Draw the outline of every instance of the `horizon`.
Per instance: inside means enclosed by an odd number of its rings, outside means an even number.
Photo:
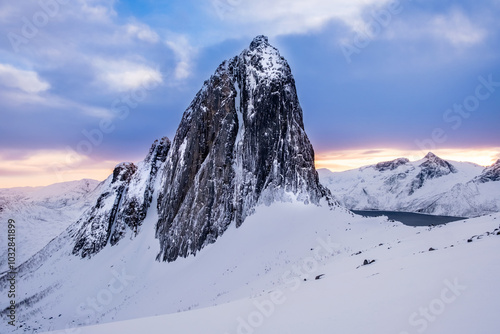
[[[424,159],[428,152],[418,156],[421,152],[413,152],[413,155],[401,155],[399,156],[391,155],[384,150],[353,150],[351,151],[344,151],[330,152],[326,154],[324,160],[315,159],[315,164],[316,170],[325,169],[329,170],[334,173],[347,171],[374,165],[380,162],[385,162],[400,158],[408,158],[412,163]],[[114,168],[119,164],[127,161],[118,162],[108,169],[95,174],[94,177],[79,177],[65,179],[52,182],[55,179],[51,178],[45,182],[40,178],[40,184],[33,184],[32,181],[28,181],[23,185],[14,184],[10,186],[1,186],[0,189],[19,188],[31,187],[35,188],[49,186],[55,184],[70,182],[81,181],[86,179],[95,180],[101,182],[107,179],[112,173]],[[498,159],[493,157],[490,163],[486,163],[489,158],[481,150],[473,159],[461,158],[466,156],[467,151],[456,150],[451,152],[448,150],[439,150],[431,152],[446,161],[457,162],[473,163],[485,168],[495,163]],[[359,160],[358,156],[372,155],[372,157]],[[378,157],[387,157],[387,159],[378,160]],[[143,160],[133,162],[135,165]],[[435,152],[442,152],[446,155],[442,155]],[[496,152],[486,151],[490,154]],[[360,161],[367,162],[362,164]]]
[[[104,179],[111,173],[115,165],[124,161],[141,161],[154,140],[167,135],[172,141],[183,112],[197,92],[221,62],[240,53],[256,35],[265,34],[291,66],[303,112],[306,132],[315,150],[317,168],[343,171],[401,157],[418,161],[430,150],[445,160],[468,161],[487,167],[500,158],[500,134],[496,126],[500,123],[500,24],[496,19],[500,13],[500,2],[492,0],[478,3],[471,0],[431,2],[402,0],[336,1],[314,0],[310,3],[277,1],[270,4],[260,0],[251,2],[218,0],[203,2],[177,0],[149,2],[101,0],[65,4],[50,0],[38,3],[1,4],[0,79],[0,187],[39,186],[85,178]]]

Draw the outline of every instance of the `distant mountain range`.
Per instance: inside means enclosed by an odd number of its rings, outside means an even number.
[[[500,211],[500,160],[486,168],[472,163],[464,162],[446,161],[429,152],[423,159],[412,162],[405,158],[401,158],[347,171],[334,173],[326,169],[318,170],[321,182],[330,189],[335,198],[344,206],[353,210],[379,210],[402,211],[462,217],[474,217]]]

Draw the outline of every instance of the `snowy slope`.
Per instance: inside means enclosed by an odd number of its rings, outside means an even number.
[[[415,162],[411,162],[404,158],[343,172],[333,173],[328,170],[319,170],[321,182],[330,189],[339,202],[350,209],[361,210],[382,210],[415,212],[462,217],[474,217],[500,211],[500,182],[494,178],[498,172],[497,163],[488,168],[467,162],[445,161],[430,153],[426,157]]]
[[[57,291],[26,320],[29,331],[37,325],[44,330],[62,328],[83,323],[86,315],[91,323],[103,323],[166,314],[162,316],[82,328],[80,333],[132,333],[143,332],[202,333],[419,333],[425,328],[427,333],[496,333],[496,312],[500,304],[500,291],[495,288],[500,272],[500,214],[451,223],[437,228],[414,228],[380,218],[362,218],[345,212],[295,203],[280,203],[261,208],[239,229],[231,228],[216,243],[205,248],[198,255],[166,264],[144,261],[157,245],[149,245],[145,236],[154,230],[142,234],[141,249],[136,249],[137,243],[121,242],[118,253],[105,249],[91,261],[83,261],[73,258],[65,264],[64,276],[58,282]],[[43,291],[47,280],[39,271],[37,278],[40,283],[26,289]],[[113,281],[119,272],[126,288]],[[430,309],[430,320],[420,313],[424,308]],[[76,278],[92,270],[84,282]],[[92,301],[102,310],[92,312]],[[364,260],[376,261],[363,267]]]
[[[93,202],[95,195],[93,191],[100,181],[85,179],[84,180],[59,183],[44,187],[5,188],[0,190],[0,221],[5,222],[13,218],[16,222],[16,230],[17,244],[23,246],[17,247],[17,264],[22,263],[41,249],[52,239],[58,235],[77,219],[86,208]],[[6,253],[8,244],[3,240],[0,244],[0,272],[5,271],[7,258]]]

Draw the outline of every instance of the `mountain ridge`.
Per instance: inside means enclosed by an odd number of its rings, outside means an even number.
[[[334,173],[329,171],[319,170],[321,182],[329,188],[338,201],[349,209],[356,210],[373,210],[402,211],[461,217],[474,217],[500,211],[500,176],[500,162],[486,168],[473,163],[465,162],[447,161],[430,152],[423,159],[411,162],[405,158],[400,158],[347,171]]]

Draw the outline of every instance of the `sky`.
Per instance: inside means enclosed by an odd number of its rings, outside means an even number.
[[[430,150],[445,159],[474,162],[487,167],[500,157],[500,0],[464,1],[432,0],[274,0],[142,0],[56,0],[22,1],[2,0],[0,4],[0,187],[37,186],[85,178],[105,180],[116,164],[126,161],[137,162],[144,158],[154,140],[167,135],[172,140],[183,113],[197,92],[222,61],[239,54],[258,35],[264,34],[288,61],[295,78],[306,130],[316,152],[316,167],[340,171],[401,157],[418,160]]]

